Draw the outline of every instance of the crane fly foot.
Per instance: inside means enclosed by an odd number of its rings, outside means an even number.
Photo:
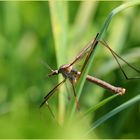
[[[123,95],[125,94],[126,90],[125,88],[120,88],[120,92],[117,93],[122,96]]]

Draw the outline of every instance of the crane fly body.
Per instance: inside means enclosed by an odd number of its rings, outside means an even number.
[[[79,76],[80,78],[81,72],[77,71],[74,67],[69,65],[70,64],[64,64],[66,65],[62,65],[58,70],[53,70],[55,71],[48,75],[56,75],[60,73],[62,74],[65,79],[69,79],[70,82],[76,84],[78,80]],[[109,90],[110,90],[115,93],[120,93],[118,94],[123,95],[125,93],[126,89],[124,88],[112,86],[112,85],[104,81],[89,75],[87,75],[86,78],[87,81],[94,83],[100,86]]]
[[[77,83],[85,68],[87,63],[89,60],[97,45],[99,43],[106,47],[111,53],[118,65],[122,73],[126,79],[127,80],[140,79],[140,77],[137,77],[129,78],[126,74],[119,62],[120,59],[122,61],[132,69],[139,73],[140,73],[140,70],[131,65],[125,60],[122,58],[115,52],[110,48],[106,42],[105,40],[101,41],[97,39],[99,35],[99,33],[97,33],[96,37],[84,48],[83,49],[75,58],[71,63],[60,66],[61,67],[57,70],[55,70],[51,69],[49,65],[45,63],[46,67],[51,70],[51,73],[47,75],[50,77],[54,75],[62,74],[62,75],[64,78],[64,80],[59,83],[44,97],[44,101],[41,103],[40,107],[41,107],[46,103],[51,113],[53,113],[52,112],[49,106],[48,101],[48,100],[59,87],[66,82],[67,78],[69,80],[72,86],[74,97],[76,103],[76,107],[79,108],[78,101],[76,94],[75,85]],[[86,76],[86,80],[93,83],[97,85],[114,93],[116,93],[120,95],[123,95],[126,91],[126,89],[121,87],[117,87],[110,84],[102,80],[92,76],[88,75]],[[76,62],[83,58],[86,54],[86,58],[84,62],[80,71],[76,71],[78,70],[74,67],[73,66]],[[55,115],[53,114],[52,114],[53,116]]]
[[[78,72],[74,67],[69,64],[64,64],[66,65],[62,65],[58,70],[54,70],[50,75],[49,73],[49,76],[56,75],[57,75],[61,73],[62,75],[65,79],[70,79],[68,80],[72,83],[77,83],[78,76],[79,78]]]

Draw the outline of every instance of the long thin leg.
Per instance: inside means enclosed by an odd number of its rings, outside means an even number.
[[[126,79],[127,80],[129,80],[140,79],[140,77],[128,77],[120,64],[118,60],[118,58],[124,62],[131,68],[137,72],[140,73],[140,70],[139,70],[133,66],[128,63],[127,61],[122,58],[115,52],[110,48],[106,42],[107,41],[98,41],[107,48],[108,48],[111,53],[115,59],[117,63],[119,66],[119,67]]]
[[[66,80],[65,78],[63,81],[62,81],[53,88],[44,98],[46,100],[48,100],[52,95],[59,86],[63,84]]]
[[[47,101],[45,102],[48,108],[54,119],[56,119],[54,114],[52,110]]]
[[[44,97],[44,101],[41,103],[40,107],[42,107],[45,103],[53,94],[59,86],[63,84],[66,80],[65,78],[64,80],[57,85]]]
[[[65,81],[65,85],[68,96],[68,100],[70,100],[71,99],[68,87],[66,82]]]
[[[76,104],[77,109],[80,110],[78,100],[77,98],[75,89],[73,81],[72,83],[71,81],[72,85],[73,91]]]

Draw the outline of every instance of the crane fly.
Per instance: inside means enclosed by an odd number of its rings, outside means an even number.
[[[48,101],[49,99],[60,86],[66,82],[66,80],[69,80],[72,86],[74,96],[76,104],[76,107],[79,108],[78,101],[76,94],[75,85],[82,74],[88,61],[89,61],[91,55],[94,51],[98,43],[100,43],[108,49],[111,53],[115,59],[121,71],[127,80],[138,79],[140,79],[140,77],[137,77],[129,78],[126,74],[119,62],[119,59],[123,61],[125,63],[131,68],[137,72],[140,73],[140,70],[139,70],[133,66],[128,63],[127,61],[122,58],[115,52],[109,47],[105,40],[102,41],[98,40],[99,33],[97,33],[96,37],[84,48],[82,50],[71,63],[63,65],[58,69],[57,70],[53,70],[49,65],[45,63],[47,67],[51,70],[51,73],[47,75],[50,77],[54,75],[63,74],[61,75],[65,78],[58,84],[45,96],[43,101],[40,106],[41,107],[46,103],[49,109],[53,115],[54,117],[54,115],[51,110],[48,104]],[[122,95],[125,93],[126,89],[122,87],[117,87],[110,84],[104,81],[92,76],[88,75],[86,76],[86,80],[106,89],[112,91],[110,92],[116,93],[120,95]],[[81,69],[81,71],[77,71],[73,65],[78,61],[82,59],[86,54],[87,54],[86,58]]]

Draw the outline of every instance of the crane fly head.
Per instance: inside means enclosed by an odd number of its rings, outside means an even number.
[[[61,73],[70,73],[73,67],[74,66],[72,66],[69,64],[64,64],[66,65],[62,65],[59,69],[58,72]]]
[[[58,75],[60,72],[64,77],[68,77],[67,76],[71,71],[73,67],[69,64],[64,64],[66,65],[62,65],[58,70],[50,70],[53,71],[49,74],[47,75],[50,77],[53,75]]]
[[[59,73],[59,71],[58,70],[54,70],[49,74],[47,75],[50,77],[54,75],[58,75]]]

